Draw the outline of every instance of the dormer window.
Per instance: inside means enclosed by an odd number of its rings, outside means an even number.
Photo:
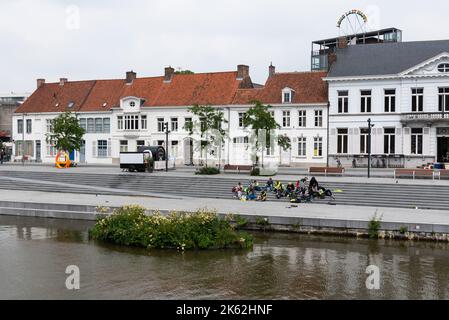
[[[442,73],[449,73],[449,63],[441,63],[443,64],[439,64],[438,67],[438,71]]]
[[[133,101],[131,101],[129,105],[131,106],[129,107],[135,107],[136,105],[137,104]]]
[[[292,103],[294,91],[293,90],[289,88],[286,88],[282,90],[282,103]]]

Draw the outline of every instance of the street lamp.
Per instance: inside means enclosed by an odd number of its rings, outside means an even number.
[[[25,162],[24,156],[25,158],[25,113],[22,113],[22,148],[21,146],[22,152],[22,165],[23,167]]]
[[[371,162],[371,143],[372,127],[374,127],[374,124],[371,124],[371,120],[370,118],[367,120],[368,124],[368,140],[367,144],[368,154],[368,178],[370,178]]]
[[[165,122],[164,125],[165,132],[166,136],[166,146],[165,150],[166,164],[166,172],[168,172],[168,163],[169,151],[168,153],[169,145],[169,141],[168,137],[170,132],[169,129],[169,122]]]

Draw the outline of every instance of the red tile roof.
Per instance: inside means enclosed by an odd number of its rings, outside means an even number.
[[[164,82],[164,77],[138,78],[128,85],[124,80],[100,80],[67,82],[62,86],[57,83],[44,84],[39,88],[17,109],[15,113],[52,112],[63,112],[69,110],[78,112],[101,111],[109,110],[120,105],[120,99],[129,96],[139,97],[145,100],[144,107],[159,106],[190,106],[194,104],[226,105],[231,104],[238,89],[243,86],[252,84],[250,79],[237,80],[237,72],[219,72],[215,73],[185,74],[174,74],[170,82]],[[69,102],[74,102],[73,108],[68,108]]]
[[[120,99],[130,96],[134,96],[144,99],[143,107],[184,106],[190,106],[196,104],[225,105],[232,105],[248,104],[255,99],[267,104],[276,104],[282,102],[282,89],[288,87],[294,90],[293,103],[326,103],[328,99],[326,83],[321,79],[327,75],[323,72],[309,72],[277,73],[268,79],[264,87],[260,88],[252,88],[252,83],[249,78],[244,80],[237,80],[237,72],[219,72],[215,73],[185,74],[174,74],[170,83],[164,82],[164,77],[137,78],[129,85],[124,79],[81,81],[67,82],[62,86],[58,83],[49,83],[41,86],[17,109],[15,113],[52,112],[62,112],[67,111],[86,112],[105,111],[120,105]],[[69,107],[69,103],[73,103],[73,107]]]
[[[282,103],[282,90],[287,87],[294,90],[293,100],[292,103],[327,103],[328,99],[328,95],[326,82],[321,79],[326,76],[326,72],[293,72],[291,73],[275,73],[273,76],[269,77],[264,87],[260,89],[242,89],[237,91],[233,104],[247,104],[254,100],[257,100],[265,104],[278,104]]]
[[[57,83],[53,83],[45,84],[34,92],[15,112],[20,113],[47,112],[62,112],[70,110],[73,111],[79,111],[84,103],[95,83],[95,81],[76,81],[74,82],[68,82],[61,86]],[[73,107],[69,108],[69,103],[73,101]]]

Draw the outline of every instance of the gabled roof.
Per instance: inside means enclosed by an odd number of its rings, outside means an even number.
[[[292,103],[302,104],[313,103],[327,103],[328,99],[327,85],[323,79],[326,75],[326,72],[292,72],[290,73],[276,73],[270,77],[268,79],[264,87],[259,89],[250,89],[238,90],[233,102],[235,104],[240,104],[242,105],[250,103],[255,100],[259,101],[265,104],[278,104],[282,103],[282,89],[289,88],[295,91],[294,92]]]
[[[77,81],[73,82],[68,82],[61,86],[57,83],[53,83],[45,84],[36,90],[15,112],[20,113],[47,112],[79,111],[90,93],[96,82],[94,81]],[[73,107],[69,108],[69,102],[73,102]]]
[[[444,52],[449,52],[449,40],[440,40],[436,41],[425,41],[372,44],[356,45],[337,50],[337,60],[332,65],[329,72],[328,78],[339,77],[396,75]]]
[[[238,88],[252,86],[251,78],[247,77],[242,80],[237,80],[237,72],[217,72],[215,73],[183,74],[174,74],[170,82],[164,82],[164,77],[138,78],[128,85],[123,79],[109,80],[101,80],[66,82],[63,86],[58,83],[45,83],[40,87],[17,109],[15,113],[58,112],[70,111],[83,112],[105,111],[120,105],[120,100],[125,97],[134,96],[145,100],[143,107],[186,106],[197,104],[224,105],[231,104]],[[68,108],[69,102],[74,102],[73,108]]]

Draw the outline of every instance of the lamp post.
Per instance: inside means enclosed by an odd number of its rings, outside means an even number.
[[[164,126],[166,138],[166,148],[165,152],[166,162],[166,172],[168,172],[168,164],[169,150],[168,152],[169,146],[169,139],[168,139],[170,131],[169,130],[169,122],[165,122]]]
[[[370,118],[367,120],[368,124],[368,140],[367,144],[368,154],[368,178],[370,178],[371,162],[371,143],[372,127],[374,127],[374,125],[370,123],[372,122]]]
[[[327,141],[327,149],[326,166],[328,169],[329,165],[329,148],[330,144],[329,139],[329,129],[330,131],[329,124],[329,119],[330,107],[330,103],[328,100],[327,107]]]
[[[22,116],[22,148],[21,146],[22,152],[22,166],[24,166],[25,148],[25,113],[23,113]]]

